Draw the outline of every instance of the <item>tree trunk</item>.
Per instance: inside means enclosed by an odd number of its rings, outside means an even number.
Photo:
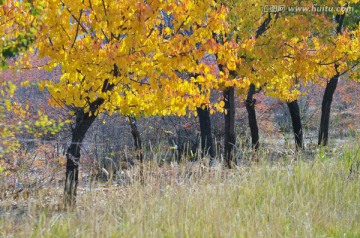
[[[143,162],[142,145],[142,143],[139,131],[137,125],[137,121],[135,117],[131,116],[129,116],[129,122],[131,129],[131,133],[133,137],[135,150],[136,150],[136,154],[137,160],[139,160],[142,164]]]
[[[339,77],[339,76],[338,72],[334,77],[331,78],[326,87],[325,92],[323,96],[322,106],[321,117],[320,127],[318,141],[318,145],[325,146],[328,144],[328,134],[329,128],[330,114],[333,97],[334,93],[336,89]]]
[[[299,105],[297,100],[295,100],[295,101],[287,103],[291,117],[292,121],[292,125],[295,138],[296,149],[302,149],[303,147],[303,132],[302,127],[300,114],[300,110]]]
[[[210,165],[214,164],[213,163],[213,159],[215,158],[215,152],[213,143],[212,132],[210,116],[210,113],[207,107],[204,108],[198,107],[197,110],[200,126],[201,146],[201,150],[202,156],[209,155],[210,157]]]
[[[328,135],[330,116],[331,107],[334,93],[336,89],[340,74],[338,71],[338,65],[334,64],[335,69],[337,73],[330,80],[327,84],[323,97],[322,106],[321,119],[319,133],[318,141],[318,145],[325,146],[328,144]],[[342,33],[343,24],[345,16],[345,12],[344,14],[335,16],[335,21],[337,24],[336,30],[336,34],[338,35],[342,34]]]
[[[259,147],[259,135],[257,121],[256,116],[255,105],[256,101],[253,97],[253,96],[256,92],[255,91],[255,85],[253,84],[251,84],[249,89],[245,104],[248,115],[248,120],[250,128],[252,141],[252,145],[253,149],[257,150]]]
[[[131,129],[131,133],[133,137],[134,141],[134,145],[136,152],[136,157],[140,162],[140,180],[141,184],[144,184],[145,179],[144,178],[144,167],[143,160],[142,147],[142,143],[139,131],[137,126],[137,122],[135,117],[133,116],[129,116],[129,122]]]
[[[252,142],[252,146],[255,151],[258,150],[259,146],[259,135],[257,121],[256,116],[255,105],[256,101],[253,97],[255,93],[257,93],[255,89],[256,89],[254,84],[250,84],[250,86],[247,97],[245,102],[246,108],[248,115],[249,127],[250,127]],[[266,31],[269,27],[272,18],[270,13],[268,13],[267,17],[258,28],[256,32],[255,39],[257,39],[266,32]],[[252,70],[255,71],[254,67]]]
[[[82,143],[85,137],[86,133],[98,115],[96,113],[99,107],[104,103],[105,99],[101,98],[98,98],[89,104],[89,111],[85,113],[83,108],[75,108],[74,110],[76,118],[75,125],[72,129],[72,140],[71,144],[67,150],[66,157],[67,157],[65,186],[64,190],[65,204],[63,204],[67,207],[75,206],[77,188],[78,182],[78,177],[80,157],[81,156],[80,152]],[[108,79],[106,79],[103,84],[102,91],[103,92],[111,91],[114,87],[114,85],[110,83]],[[118,68],[115,64],[113,72],[114,76],[119,76]]]
[[[64,193],[65,193],[65,206],[69,207],[75,205],[78,181],[79,165],[81,153],[80,152],[83,140],[87,131],[90,127],[94,121],[96,117],[95,115],[90,116],[89,113],[84,113],[83,108],[77,110],[75,114],[76,116],[76,123],[72,131],[72,141],[70,146],[68,147],[66,155],[67,160],[66,167],[66,177]]]
[[[224,146],[225,158],[228,167],[231,168],[231,162],[234,156],[235,152],[235,145],[236,141],[235,132],[235,106],[234,91],[234,87],[229,87],[223,92],[225,104],[224,108],[225,110],[224,116],[225,118],[225,142]]]

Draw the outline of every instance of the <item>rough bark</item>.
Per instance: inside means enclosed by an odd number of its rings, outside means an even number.
[[[135,150],[136,150],[136,157],[139,162],[140,160],[140,180],[141,184],[144,184],[145,179],[144,178],[144,167],[143,162],[142,143],[140,133],[137,126],[137,121],[135,117],[131,116],[129,116],[129,122],[131,129],[131,133],[133,137]]]
[[[231,162],[233,159],[235,152],[235,145],[236,141],[235,132],[235,110],[234,87],[230,87],[225,90],[224,90],[223,94],[225,103],[224,110],[225,108],[224,118],[225,116],[225,142],[224,147],[225,159],[228,167],[231,168]]]
[[[80,153],[83,140],[84,140],[86,133],[96,118],[98,108],[104,103],[105,99],[101,98],[97,98],[97,99],[90,103],[88,112],[84,112],[84,108],[74,108],[75,116],[75,124],[72,129],[72,140],[70,145],[67,150],[66,156],[67,160],[66,167],[66,176],[64,192],[64,203],[65,207],[71,207],[75,205],[78,182],[79,165],[81,153]],[[108,79],[106,79],[103,84],[102,91],[103,92],[111,91],[114,87],[114,85],[110,83]],[[118,68],[115,64],[112,72],[115,76],[119,76]]]
[[[295,101],[287,103],[289,110],[291,116],[292,122],[293,131],[295,139],[296,149],[302,149],[303,147],[303,133],[301,121],[300,110],[299,105],[297,100],[295,100]]]
[[[200,126],[201,147],[202,156],[209,155],[210,157],[210,163],[214,162],[212,161],[215,157],[215,153],[212,135],[212,130],[211,126],[210,113],[207,107],[204,108],[198,107],[197,110]]]
[[[321,118],[320,126],[319,130],[318,143],[319,146],[325,146],[329,143],[328,142],[330,115],[333,96],[335,92],[340,75],[338,71],[338,66],[335,62],[334,66],[336,70],[337,73],[331,78],[327,84],[323,97],[322,105]],[[335,20],[337,24],[336,30],[336,34],[338,35],[342,34],[343,23],[345,17],[345,13],[341,15],[336,15]]]
[[[325,146],[328,144],[329,129],[330,115],[332,102],[334,93],[336,89],[339,77],[339,74],[336,74],[335,76],[331,78],[326,87],[323,97],[321,115],[320,129],[319,130],[318,145]]]
[[[247,112],[248,114],[248,120],[251,133],[252,142],[252,146],[254,150],[258,150],[259,146],[259,135],[257,122],[256,115],[255,106],[256,100],[252,97],[258,92],[256,92],[254,84],[251,84],[248,93],[245,103]],[[272,19],[270,14],[269,12],[267,16],[265,19],[262,23],[258,28],[256,32],[255,39],[259,38],[262,35],[266,32],[269,27],[270,23]],[[275,15],[276,19],[278,16],[276,13]],[[255,71],[255,69],[252,70]]]
[[[248,115],[248,120],[251,133],[252,143],[252,145],[253,149],[257,150],[259,147],[259,134],[256,116],[255,105],[256,101],[253,97],[256,92],[255,89],[255,85],[253,84],[251,84],[249,89],[247,97],[245,102],[246,108]]]
[[[207,106],[203,109],[202,107],[197,107],[197,112],[199,120],[200,128],[201,147],[201,151],[203,158],[206,154],[210,156],[210,166],[214,165],[215,152],[213,140],[212,135],[212,129],[211,124],[210,113]],[[191,76],[196,78],[196,77],[200,75],[196,74],[192,74]],[[199,88],[201,89],[201,84],[198,84]]]
[[[141,136],[140,138],[140,133],[137,126],[137,121],[135,117],[131,116],[129,116],[129,122],[131,129],[131,133],[133,137],[135,150],[136,150],[136,156],[137,160],[139,160],[142,164],[143,162],[142,145]]]
[[[76,112],[76,123],[72,130],[72,140],[70,145],[67,150],[66,156],[67,160],[66,167],[66,177],[64,193],[65,193],[65,206],[71,206],[75,205],[76,196],[78,181],[79,165],[81,153],[80,152],[82,143],[85,137],[86,133],[97,116],[91,115],[90,117],[89,113],[84,113],[83,109],[78,109]]]

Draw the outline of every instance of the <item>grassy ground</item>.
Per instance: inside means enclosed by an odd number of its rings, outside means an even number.
[[[360,237],[360,158],[359,145],[339,150],[332,157],[323,151],[316,153],[312,159],[302,159],[300,155],[296,161],[288,159],[266,162],[266,152],[262,153],[260,162],[240,166],[231,170],[227,170],[220,167],[208,168],[200,163],[189,163],[178,166],[165,165],[160,168],[151,163],[145,165],[145,184],[141,185],[137,179],[131,179],[128,186],[114,186],[110,184],[93,184],[79,188],[78,205],[71,211],[64,211],[52,202],[61,200],[62,188],[45,188],[26,197],[20,198],[16,205],[6,204],[3,200],[0,209],[0,236],[7,237]],[[135,169],[127,172],[130,176],[139,172]]]

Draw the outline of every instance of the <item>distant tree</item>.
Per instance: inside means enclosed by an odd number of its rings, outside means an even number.
[[[8,65],[6,59],[8,59],[17,56],[29,48],[35,42],[36,33],[39,29],[40,15],[43,9],[44,1],[24,1],[4,0],[0,0],[0,62],[2,69],[6,69]]]
[[[321,117],[318,140],[318,145],[325,146],[328,144],[329,133],[330,115],[333,98],[339,80],[342,75],[347,74],[354,80],[359,79],[359,69],[360,57],[359,46],[360,28],[358,14],[360,9],[360,5],[358,1],[348,1],[350,2],[343,5],[344,6],[353,9],[353,12],[347,12],[339,13],[334,17],[335,23],[335,33],[328,37],[327,41],[331,42],[335,48],[334,53],[335,57],[333,57],[332,61],[328,60],[324,63],[322,62],[321,64],[333,66],[333,75],[328,78],[323,96],[321,111]],[[328,50],[332,47],[327,46],[327,42],[321,44]]]

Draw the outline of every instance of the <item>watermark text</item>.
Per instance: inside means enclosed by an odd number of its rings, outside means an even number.
[[[344,7],[324,6],[297,6],[277,5],[265,5],[261,8],[264,13],[266,12],[271,13],[286,12],[290,12],[297,13],[295,12],[304,13],[309,12],[318,13],[324,12],[345,13],[350,13],[354,11],[354,8],[349,6],[348,7]]]

